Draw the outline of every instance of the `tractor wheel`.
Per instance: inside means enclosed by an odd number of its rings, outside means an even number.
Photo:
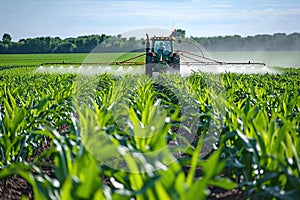
[[[180,56],[178,54],[174,54],[173,57],[173,68],[179,72],[180,72]]]
[[[149,75],[147,76],[152,77],[153,73],[152,66],[153,68],[153,57],[151,53],[147,53],[146,56],[146,65],[145,69],[146,75]]]

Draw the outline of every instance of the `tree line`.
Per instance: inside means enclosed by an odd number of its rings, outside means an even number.
[[[81,36],[74,38],[70,38],[62,39],[58,37],[41,37],[22,39],[17,42],[12,41],[12,37],[7,33],[5,33],[0,41],[0,53],[4,54],[5,53],[88,53],[92,51],[99,52],[123,52],[130,51],[134,49],[138,51],[143,51],[142,45],[142,39],[138,39],[134,37],[128,38],[123,38],[122,35],[113,36],[105,35],[106,34],[98,35]],[[300,50],[300,33],[294,33],[290,34],[282,33],[276,33],[272,35],[266,34],[252,36],[242,37],[238,35],[228,36],[202,37],[193,37],[187,38],[198,42],[202,47],[208,51],[245,51],[264,50],[268,51]],[[185,38],[185,30],[179,29],[176,35],[178,37]]]
[[[259,50],[266,51],[277,51],[296,50],[300,50],[300,33],[294,33],[290,34],[282,33],[276,33],[272,35],[266,34],[257,35],[253,36],[242,37],[238,35],[230,36],[206,37],[191,37],[196,41],[202,45],[206,50],[211,51],[255,51]]]

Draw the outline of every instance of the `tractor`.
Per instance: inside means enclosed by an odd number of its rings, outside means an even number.
[[[41,63],[41,66],[46,65],[87,65],[92,66],[96,65],[105,66],[118,66],[121,70],[123,65],[132,66],[145,66],[145,74],[151,77],[156,76],[156,74],[165,73],[179,73],[185,70],[184,68],[189,67],[195,67],[201,70],[202,67],[209,66],[222,66],[226,65],[237,66],[261,65],[265,66],[265,63],[253,62],[225,62],[213,59],[206,56],[205,55],[200,47],[188,40],[182,39],[178,39],[176,42],[176,29],[168,36],[154,36],[150,38],[146,32],[146,40],[143,41],[143,45],[145,45],[145,49],[143,48],[144,52],[140,54],[121,61],[117,59],[119,61],[105,62],[86,62],[78,63],[64,62],[64,61],[56,63]],[[145,55],[145,61],[135,61],[138,59],[144,57]],[[196,47],[198,49],[196,52],[192,49]],[[175,42],[179,44],[175,49]]]
[[[154,72],[162,73],[163,72],[176,72],[180,73],[180,58],[179,54],[174,51],[175,33],[174,31],[170,36],[160,36],[158,37],[154,36],[150,38],[148,34],[146,34],[146,43],[145,41],[146,46],[145,67],[145,72],[148,76],[152,77]],[[177,41],[180,43],[180,40]]]

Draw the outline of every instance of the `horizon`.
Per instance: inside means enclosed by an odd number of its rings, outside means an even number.
[[[150,2],[139,0],[112,0],[114,1],[92,0],[85,1],[81,0],[64,0],[60,1],[56,0],[51,1],[47,0],[19,1],[13,0],[1,2],[3,10],[0,15],[0,24],[1,22],[0,34],[9,33],[15,42],[21,39],[50,36],[51,37],[59,37],[63,39],[88,35],[116,35],[143,28],[158,28],[162,29],[173,30],[173,28],[182,29],[186,31],[186,36],[203,37],[226,36],[238,35],[243,37],[268,34],[283,33],[287,34],[295,33],[299,33],[300,15],[300,3],[296,0],[279,1],[269,0],[249,0],[245,1],[229,0],[206,1],[200,0],[183,0],[179,1],[161,0],[154,0]]]
[[[110,35],[103,33],[96,33],[85,35],[81,35],[65,37],[55,36],[47,35],[31,37],[23,38],[16,40],[14,38],[10,33],[4,32],[1,37],[0,40],[1,42],[3,34],[7,33],[8,34],[12,37],[12,42],[18,42],[23,39],[31,39],[45,37],[55,38],[58,37],[63,40],[71,38],[76,38],[80,37],[97,35],[101,36],[103,34],[107,36],[116,36],[119,34],[121,34],[122,38],[129,38],[127,37],[123,37],[122,33],[119,33],[114,35]],[[231,37],[236,36],[240,36],[241,38],[254,37],[260,35],[268,35],[272,36],[276,34],[284,34],[288,35],[293,34],[300,34],[300,30],[299,32],[284,33],[284,32],[266,33],[261,33],[253,35],[241,35],[237,34],[227,35],[222,35],[204,36],[200,36],[192,35],[186,36],[186,38],[193,37],[204,38],[221,37],[227,37],[227,36]],[[144,38],[137,37],[137,39],[142,39]],[[178,28],[179,31],[179,29],[183,30],[180,28]],[[132,34],[131,36],[133,36]]]

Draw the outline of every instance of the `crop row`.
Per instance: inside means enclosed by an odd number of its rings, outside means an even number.
[[[7,68],[12,66],[17,67],[34,67],[39,66],[43,63],[78,63],[87,62],[91,63],[120,61],[129,59],[142,53],[130,53],[89,53],[91,54],[83,53],[61,54],[0,54],[0,68]],[[141,60],[133,60],[138,61],[144,62],[143,56]]]
[[[196,73],[184,78],[178,75],[165,74],[153,79],[143,76],[126,75],[119,77],[107,74],[86,77],[72,74],[37,73],[28,68],[2,70],[0,76],[0,170],[1,185],[5,187],[13,175],[19,175],[31,185],[35,199],[205,199],[208,195],[211,186],[227,189],[238,188],[244,191],[249,198],[271,199],[269,198],[292,199],[300,195],[300,159],[299,78],[300,71],[296,69],[286,69],[283,74],[252,75],[227,73],[217,74]]]

